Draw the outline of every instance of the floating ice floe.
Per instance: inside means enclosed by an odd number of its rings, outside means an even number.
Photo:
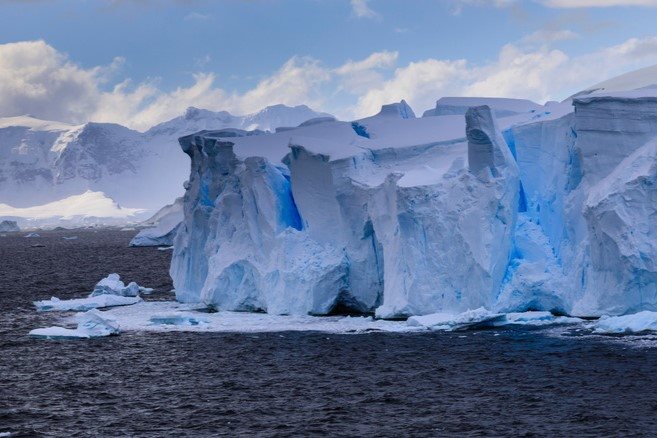
[[[104,312],[116,319],[123,331],[169,332],[174,331],[197,332],[228,332],[251,333],[297,331],[313,331],[329,333],[364,333],[373,331],[390,332],[416,332],[424,329],[409,326],[403,321],[395,321],[377,320],[371,317],[361,316],[354,317],[336,316],[280,315],[257,313],[222,311],[209,314],[204,306],[195,304],[184,304],[173,301],[143,302],[133,306],[117,307]],[[192,324],[191,318],[197,320],[199,324]]]
[[[196,326],[200,324],[208,324],[208,319],[199,316],[187,313],[168,313],[162,314],[154,315],[150,317],[150,322],[153,324],[173,325],[180,326]]]
[[[111,295],[107,294],[84,298],[65,300],[61,300],[57,297],[53,297],[49,300],[35,301],[34,304],[39,312],[64,311],[71,311],[84,312],[93,309],[111,307],[132,305],[141,301],[141,297],[127,297],[116,295]]]
[[[595,333],[606,334],[626,334],[639,333],[649,331],[657,331],[657,312],[647,311],[643,311],[633,314],[613,317],[605,316],[602,317],[591,325]]]
[[[117,321],[106,314],[106,313],[93,309],[83,313],[76,315],[77,324],[77,328],[71,329],[55,326],[37,329],[30,331],[29,336],[50,339],[93,338],[119,334],[120,330]]]
[[[457,314],[439,314],[411,317],[408,321],[376,319],[370,316],[322,316],[300,315],[277,315],[262,313],[223,311],[208,313],[207,306],[197,303],[181,303],[173,301],[144,302],[131,306],[113,308],[104,312],[117,320],[123,331],[168,332],[172,331],[201,332],[234,332],[249,333],[299,331],[315,331],[329,333],[405,332],[425,332],[429,330],[443,330],[447,331],[496,327],[513,324],[545,326],[551,324],[577,323],[583,321],[577,318],[558,317],[546,312],[530,312],[511,314],[494,313],[482,308]]]
[[[509,313],[505,315],[505,319],[498,325],[531,325],[535,326],[559,324],[574,324],[584,322],[580,318],[564,316],[556,316],[550,312],[542,311],[530,311],[524,312]]]
[[[77,240],[78,238],[78,236],[63,236],[62,238],[65,240]]]
[[[505,319],[505,315],[489,311],[482,307],[477,309],[464,312],[459,314],[437,313],[419,316],[413,316],[407,319],[407,324],[412,327],[422,327],[433,330],[458,330],[478,328],[494,326],[497,323],[502,323]]]
[[[140,286],[133,281],[126,286],[121,280],[118,274],[113,273],[96,284],[93,291],[87,298],[83,298],[67,300],[61,300],[57,297],[53,297],[49,300],[35,301],[34,303],[38,311],[86,311],[92,309],[110,307],[131,305],[141,301],[139,293],[148,294],[153,293],[153,289]]]
[[[37,233],[30,233],[24,236],[26,238],[36,238],[41,236]]]

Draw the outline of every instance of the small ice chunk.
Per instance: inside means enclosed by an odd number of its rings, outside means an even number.
[[[62,311],[74,311],[83,312],[93,309],[110,307],[131,305],[141,301],[141,297],[128,297],[106,294],[85,298],[66,300],[61,300],[54,296],[49,300],[35,301],[34,304],[39,312]]]
[[[169,246],[165,247],[159,247],[157,248],[160,252],[161,251],[173,250],[175,248],[172,246]]]
[[[474,310],[469,310],[460,314],[437,313],[426,315],[409,317],[407,321],[407,325],[417,327],[425,327],[432,330],[456,330],[480,328],[493,325],[504,320],[505,314],[494,313],[482,307]]]
[[[65,240],[77,240],[78,238],[78,236],[63,236],[62,238]]]
[[[93,309],[84,313],[76,315],[77,329],[71,329],[55,326],[37,329],[30,331],[29,336],[50,339],[92,338],[97,337],[101,337],[119,334],[120,330],[116,320],[95,309]]]
[[[17,223],[16,221],[8,220],[4,220],[0,222],[0,232],[20,232],[20,228]]]
[[[535,326],[557,324],[574,324],[584,322],[580,318],[564,316],[554,316],[551,312],[543,311],[529,311],[525,312],[517,312],[505,314],[506,318],[495,326],[510,325],[533,325]]]
[[[93,291],[90,295],[90,297],[109,294],[112,295],[116,295],[128,297],[135,297],[139,295],[140,287],[137,283],[133,282],[129,283],[127,286],[120,280],[120,276],[115,273],[109,275],[96,284]]]
[[[152,288],[150,288],[139,286],[139,293],[147,295],[150,294],[154,292],[154,289]]]
[[[191,314],[185,313],[171,313],[165,314],[154,315],[150,318],[150,322],[153,324],[174,325],[179,326],[195,326],[201,324],[206,324],[208,323],[207,319],[201,318]]]
[[[35,238],[40,237],[40,235],[36,233],[30,233],[24,236],[26,238]]]
[[[612,317],[604,316],[592,324],[595,333],[608,334],[629,334],[650,331],[657,331],[657,312],[647,311],[643,311],[634,314]]]

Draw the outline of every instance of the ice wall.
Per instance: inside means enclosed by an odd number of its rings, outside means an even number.
[[[618,314],[653,308],[657,305],[653,246],[650,241],[656,225],[652,216],[652,188],[648,182],[656,175],[652,166],[654,155],[651,140],[657,136],[657,102],[650,89],[621,93],[591,94],[573,99],[574,112],[561,117],[513,127],[509,134],[513,138],[527,209],[523,215],[530,229],[516,230],[516,242],[522,241],[542,250],[525,257],[520,249],[510,266],[508,279],[498,304],[503,308],[526,307],[559,311],[586,316],[596,316],[607,313]]]
[[[185,218],[176,239],[171,271],[179,300],[198,301],[223,309],[252,311],[259,310],[282,314],[325,314],[335,311],[375,313],[383,317],[398,317],[442,311],[461,311],[494,303],[509,259],[517,209],[518,173],[513,157],[499,131],[490,107],[478,107],[468,112],[467,118],[456,116],[416,119],[406,102],[385,106],[377,116],[352,123],[327,121],[256,138],[223,138],[221,133],[204,132],[181,138],[181,145],[192,160],[192,171],[184,200]]]
[[[184,202],[184,220],[177,235],[171,271],[179,299],[231,310],[258,311],[281,314],[375,313],[379,317],[394,318],[435,313],[457,313],[481,307],[500,311],[547,310],[583,316],[626,313],[657,308],[656,184],[657,172],[657,97],[649,90],[604,95],[593,93],[560,104],[552,103],[537,109],[531,102],[494,100],[497,107],[515,110],[502,118],[487,106],[472,106],[464,113],[417,118],[405,102],[385,106],[378,115],[350,123],[328,119],[260,136],[228,137],[222,132],[205,132],[181,138],[181,145],[193,162]]]

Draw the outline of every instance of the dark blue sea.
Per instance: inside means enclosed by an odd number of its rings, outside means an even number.
[[[53,437],[374,436],[657,436],[657,349],[616,338],[555,334],[548,329],[514,328],[470,332],[337,334],[287,332],[262,334],[184,333],[123,333],[119,336],[94,340],[50,341],[28,338],[29,330],[51,324],[60,317],[36,313],[31,302],[36,299],[81,297],[110,272],[158,290],[150,299],[171,299],[168,267],[170,252],[126,247],[135,231],[75,231],[43,232],[40,238],[23,238],[23,234],[0,237],[0,431],[19,437]],[[77,234],[78,240],[62,239]]]

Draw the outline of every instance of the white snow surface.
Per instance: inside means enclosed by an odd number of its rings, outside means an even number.
[[[575,95],[576,96],[583,96],[594,92],[601,93],[622,92],[624,91],[657,87],[657,65],[653,65],[618,76],[591,86]]]
[[[486,105],[492,108],[498,117],[505,117],[525,113],[537,112],[541,110],[541,105],[526,99],[497,98],[485,97],[442,97],[436,103],[435,108],[424,112],[423,117],[439,116],[446,115],[464,115],[470,107]]]

